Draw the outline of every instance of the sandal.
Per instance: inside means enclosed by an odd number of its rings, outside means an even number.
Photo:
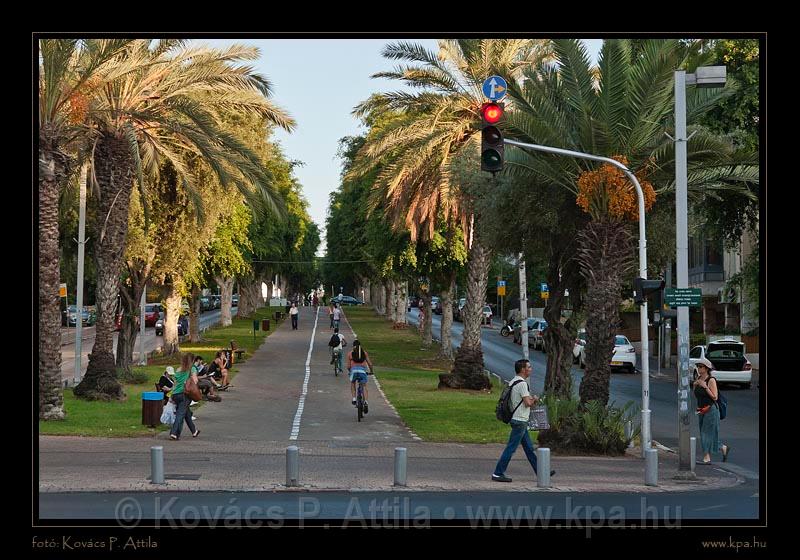
[[[725,445],[725,449],[723,453],[723,462],[727,462],[729,453],[731,448],[730,449],[730,445]]]
[[[200,432],[199,428],[198,430],[195,431],[192,435],[193,438],[199,437],[198,436]]]
[[[172,440],[176,441],[180,438],[177,435],[171,434],[170,433],[169,438]]]

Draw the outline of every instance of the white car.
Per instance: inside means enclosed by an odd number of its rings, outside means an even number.
[[[624,335],[616,335],[614,343],[614,352],[610,363],[611,369],[619,368],[624,369],[630,373],[635,373],[636,363],[636,356],[635,349]],[[578,359],[581,369],[585,368],[585,330],[583,333],[584,341],[582,345],[575,344],[579,347]],[[575,353],[575,348],[572,352]]]
[[[706,346],[695,346],[690,353],[690,370],[693,376],[697,375],[696,365],[700,359],[705,358],[712,362],[714,368],[712,374],[719,382],[732,383],[737,383],[746,388],[750,388],[752,383],[752,365],[745,356],[745,343],[731,339],[724,339],[711,342]]]

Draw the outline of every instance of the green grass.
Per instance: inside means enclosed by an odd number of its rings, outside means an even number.
[[[141,424],[141,392],[156,390],[154,384],[162,374],[166,365],[179,366],[180,355],[156,357],[148,361],[148,366],[132,368],[148,373],[148,382],[139,385],[125,384],[124,388],[127,398],[123,401],[107,402],[76,399],[71,389],[64,390],[64,408],[66,412],[66,419],[62,421],[39,421],[39,431],[40,435],[61,435],[107,437],[132,437],[152,435],[169,427],[149,428]],[[260,325],[253,338],[253,319],[234,319],[231,326],[211,329],[202,334],[203,341],[199,343],[186,343],[181,345],[181,351],[199,354],[209,363],[214,358],[216,351],[229,346],[231,340],[235,340],[239,348],[246,350],[241,361],[237,361],[230,373],[231,381],[235,377],[237,364],[245,362],[262,343],[265,338],[275,331],[277,324],[271,319],[270,331],[260,331],[262,318],[272,319],[274,312],[284,308],[264,308],[255,313]],[[193,408],[203,407],[202,403]]]
[[[506,443],[511,429],[495,418],[495,408],[499,395],[499,384],[493,379],[494,387],[491,392],[462,390],[438,389],[438,374],[449,372],[450,363],[436,358],[440,347],[435,342],[431,350],[421,350],[421,339],[416,329],[394,330],[390,322],[381,317],[376,316],[371,308],[346,308],[347,318],[370,355],[383,390],[389,400],[395,407],[405,423],[418,435],[426,441],[468,443]]]

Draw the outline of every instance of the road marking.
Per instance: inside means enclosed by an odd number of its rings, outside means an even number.
[[[302,392],[300,397],[296,414],[293,421],[291,434],[289,440],[297,440],[299,435],[301,420],[304,409],[305,400],[308,392],[308,386],[311,372],[310,368],[310,364],[319,316],[319,308],[315,315],[315,322],[310,341],[305,368],[305,375]]]

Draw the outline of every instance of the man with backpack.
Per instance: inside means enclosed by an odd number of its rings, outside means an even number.
[[[334,329],[334,333],[329,341],[328,345],[331,350],[331,357],[330,364],[334,364],[334,360],[338,360],[339,370],[343,372],[343,347],[347,344],[343,336],[339,332],[338,327]]]
[[[500,420],[511,424],[511,432],[508,443],[497,464],[491,478],[497,482],[512,482],[511,478],[506,476],[505,472],[513,455],[521,442],[527,458],[533,469],[534,473],[537,473],[537,460],[534,448],[528,430],[528,425],[531,409],[540,398],[536,395],[531,395],[529,389],[527,381],[532,371],[532,366],[529,360],[522,359],[515,362],[515,376],[504,390],[497,407],[497,415]],[[551,476],[555,474],[555,470],[550,472]]]

